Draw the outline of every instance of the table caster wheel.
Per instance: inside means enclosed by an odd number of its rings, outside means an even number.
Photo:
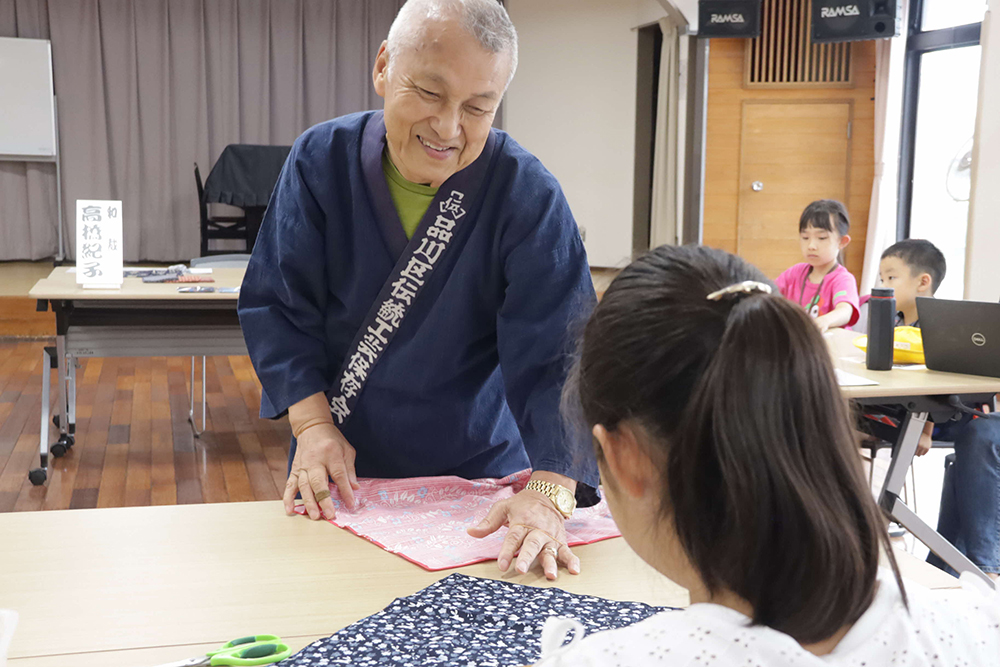
[[[50,450],[53,455],[58,458],[64,455],[68,449],[72,448],[75,444],[74,436],[63,434],[59,438],[53,445]]]
[[[51,446],[50,451],[51,455],[56,458],[61,458],[66,454],[69,448],[73,446],[74,442],[72,437],[64,435],[60,437],[58,441]]]
[[[39,486],[44,484],[47,478],[47,474],[45,468],[38,468],[30,470],[28,477],[32,485]]]

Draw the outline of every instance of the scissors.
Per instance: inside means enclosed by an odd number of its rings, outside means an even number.
[[[275,635],[255,635],[235,639],[226,643],[219,649],[208,652],[202,656],[164,664],[158,667],[192,667],[225,666],[252,666],[273,664],[287,658],[292,652],[288,645]]]

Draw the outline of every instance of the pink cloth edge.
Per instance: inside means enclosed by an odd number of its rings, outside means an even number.
[[[417,561],[403,553],[392,550],[372,537],[360,534],[349,526],[338,526],[333,520],[325,519],[324,521],[338,528],[346,531],[380,548],[387,553],[398,556],[411,563],[418,566],[427,571],[434,572],[460,568],[484,562],[495,561],[497,557],[482,557],[457,565],[433,567]],[[621,537],[620,533],[616,535],[607,535],[589,541],[585,540],[570,541],[566,546],[572,547],[596,543]]]

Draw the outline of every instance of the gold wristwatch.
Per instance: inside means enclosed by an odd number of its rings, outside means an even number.
[[[541,493],[550,499],[553,503],[558,511],[567,519],[571,516],[576,507],[576,501],[574,493],[568,489],[560,485],[550,482],[539,480],[533,480],[528,482],[525,489],[535,491]]]

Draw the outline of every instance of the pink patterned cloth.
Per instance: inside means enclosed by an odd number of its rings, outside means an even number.
[[[522,490],[529,480],[531,471],[525,470],[504,478],[471,480],[450,476],[401,479],[359,479],[360,489],[354,492],[359,504],[353,512],[346,508],[335,485],[330,483],[330,493],[338,515],[330,523],[350,531],[430,571],[449,569],[494,559],[498,556],[507,529],[503,528],[486,538],[478,539],[468,536],[466,529],[481,522],[493,504]],[[606,504],[603,500],[594,507],[578,509],[565,524],[570,547],[621,536]],[[296,507],[298,514],[306,514],[303,506]]]

